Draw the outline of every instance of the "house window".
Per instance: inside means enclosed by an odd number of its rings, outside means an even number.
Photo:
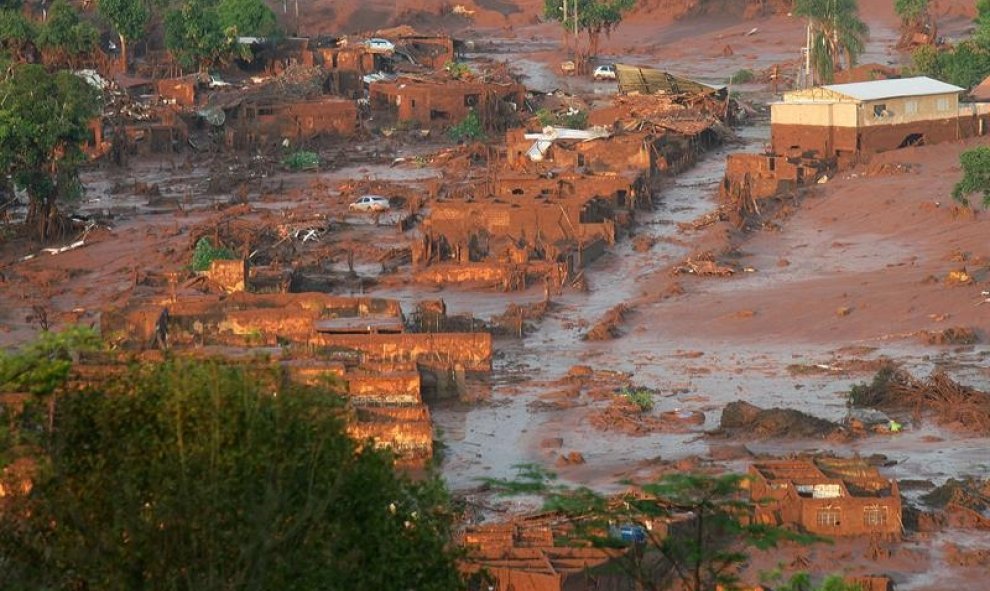
[[[938,98],[936,106],[937,110],[941,112],[948,111],[949,109],[949,98]]]
[[[888,508],[884,506],[869,506],[864,507],[863,518],[865,526],[870,527],[883,526],[887,524],[888,518]]]
[[[839,527],[841,520],[841,509],[834,507],[823,507],[818,509],[816,519],[817,525],[821,527]]]
[[[918,101],[913,100],[905,102],[905,114],[912,115],[917,114],[918,110]]]
[[[877,104],[873,106],[874,116],[879,118],[885,116],[887,112],[885,104]]]

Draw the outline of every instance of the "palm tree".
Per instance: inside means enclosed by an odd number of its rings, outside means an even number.
[[[808,18],[811,29],[810,58],[815,70],[818,83],[832,83],[835,71],[842,68],[842,58],[845,57],[845,67],[855,66],[856,58],[863,53],[870,29],[858,16],[857,0],[796,0],[794,14]]]

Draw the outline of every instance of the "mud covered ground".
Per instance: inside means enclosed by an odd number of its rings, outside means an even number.
[[[818,451],[885,457],[885,476],[940,484],[951,477],[988,476],[990,439],[906,416],[904,432],[843,439],[723,439],[708,437],[726,404],[741,399],[763,407],[793,408],[835,422],[847,415],[846,393],[852,384],[870,380],[882,360],[889,358],[920,377],[937,368],[978,389],[990,391],[990,304],[982,293],[990,284],[990,218],[982,211],[973,216],[955,207],[948,193],[959,174],[957,155],[985,139],[885,153],[802,194],[761,230],[744,235],[723,223],[696,230],[683,228],[714,210],[726,154],[738,150],[760,151],[770,135],[765,120],[738,129],[739,141],[709,153],[695,166],[667,183],[656,210],[640,217],[633,233],[652,246],[643,250],[634,239],[621,242],[587,270],[589,292],[565,290],[522,339],[499,338],[493,374],[462,400],[435,403],[432,413],[444,446],[441,470],[454,491],[472,491],[482,477],[512,476],[514,464],[539,463],[556,470],[563,480],[608,489],[625,477],[648,478],[674,466],[709,462],[742,471],[753,456]],[[40,313],[55,327],[73,322],[97,323],[102,307],[125,301],[148,277],[185,266],[196,233],[234,222],[287,229],[329,227],[334,237],[325,243],[294,241],[295,257],[327,261],[328,271],[346,270],[346,252],[354,252],[356,273],[367,280],[336,285],[338,293],[368,292],[401,299],[409,312],[419,299],[443,297],[450,312],[491,318],[510,305],[542,302],[543,286],[519,293],[424,287],[381,272],[380,256],[411,241],[387,223],[378,227],[345,211],[356,184],[385,181],[421,191],[445,169],[409,161],[444,149],[438,141],[384,146],[371,141],[319,175],[252,169],[249,160],[231,165],[207,159],[137,162],[126,172],[97,168],[86,172],[87,199],[82,212],[113,217],[109,228],[93,228],[84,247],[51,256],[29,241],[9,239],[0,249],[0,344],[11,346],[29,339],[38,329]],[[655,65],[710,82],[722,82],[738,69],[795,68],[804,35],[803,23],[782,13],[743,20],[732,10],[696,13],[691,4],[649,2],[603,44],[603,60]],[[319,3],[307,21],[358,32],[398,21],[454,31],[478,44],[478,55],[512,61],[532,89],[562,89],[602,101],[614,91],[611,85],[558,76],[559,28],[533,17],[542,2],[482,0],[463,4],[476,12],[469,19],[405,0],[397,2]],[[753,557],[751,572],[810,561],[823,572],[856,569],[893,574],[900,590],[984,589],[985,566],[958,560],[959,549],[987,549],[985,532],[951,530],[917,535],[879,555],[865,540]],[[896,65],[906,58],[891,48],[899,33],[889,1],[863,1],[863,16],[873,32],[864,61]],[[653,389],[653,421],[638,430],[607,420],[620,386]],[[741,272],[726,278],[701,278],[670,273],[684,258],[705,251],[725,254]],[[942,31],[951,37],[967,30],[971,4],[939,1]],[[619,306],[615,340],[588,341],[582,335]],[[974,344],[952,344],[939,337],[947,328],[964,328],[977,337]],[[737,89],[756,103],[771,98],[765,84],[753,83]],[[974,282],[958,286],[947,278],[963,268]],[[157,197],[134,190],[134,182],[160,185]]]

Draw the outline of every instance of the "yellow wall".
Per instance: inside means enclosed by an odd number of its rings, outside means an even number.
[[[859,114],[859,122],[861,126],[866,127],[880,125],[891,125],[951,118],[959,116],[958,96],[955,92],[946,94],[911,97],[903,97],[864,102],[860,105]],[[878,118],[874,113],[875,106],[883,106],[891,114]]]
[[[771,124],[820,126],[833,127],[857,127],[857,105],[853,103],[839,103],[816,102],[812,103],[776,103],[771,105]]]

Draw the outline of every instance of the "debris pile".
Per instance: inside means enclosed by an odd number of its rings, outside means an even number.
[[[715,436],[728,437],[739,437],[804,439],[845,438],[849,435],[841,425],[805,413],[794,409],[776,408],[764,409],[744,401],[736,401],[726,405],[722,412],[719,428],[710,434]]]

